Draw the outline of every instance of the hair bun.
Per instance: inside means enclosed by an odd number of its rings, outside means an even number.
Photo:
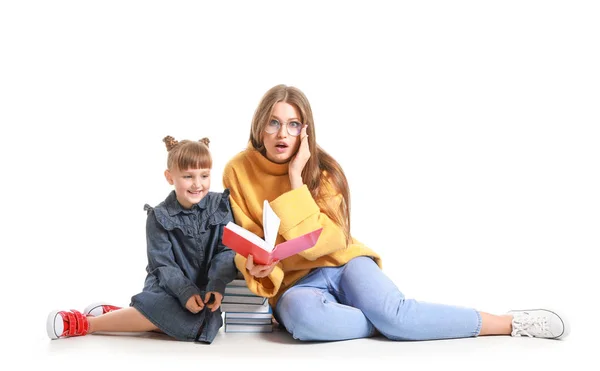
[[[198,141],[202,143],[204,143],[208,148],[209,146],[210,140],[206,137],[203,138]]]
[[[163,138],[163,141],[166,145],[167,151],[169,151],[175,147],[178,143],[178,141],[174,139],[175,138],[171,136],[167,136]]]

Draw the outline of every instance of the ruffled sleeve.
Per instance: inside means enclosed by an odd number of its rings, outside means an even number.
[[[229,197],[230,193],[229,189],[225,189],[222,193],[211,193],[209,198],[205,206],[206,207],[206,211],[200,223],[200,231],[201,233],[205,232],[213,227],[221,225],[226,225],[228,222],[233,220]]]
[[[153,208],[147,204],[144,207],[144,211],[145,209],[149,215],[152,211],[153,212],[157,222],[163,228],[168,231],[171,231],[177,227],[180,227],[180,223],[176,222],[175,218],[171,217],[168,212],[167,208],[165,206],[163,202],[157,206]]]

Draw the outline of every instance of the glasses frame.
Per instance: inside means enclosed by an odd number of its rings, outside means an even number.
[[[285,125],[288,134],[294,137],[296,137],[300,135],[302,131],[303,123],[298,120],[292,120],[288,122],[283,123],[276,119],[271,119],[265,126],[264,131],[268,134],[274,134],[280,131],[282,126]],[[289,124],[293,122],[295,122],[300,124],[300,131],[296,134],[291,132],[292,129],[290,128]],[[269,125],[271,121],[276,121],[279,123],[279,127],[275,131],[271,132],[268,131]]]

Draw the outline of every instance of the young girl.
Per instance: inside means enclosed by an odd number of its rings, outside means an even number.
[[[323,227],[322,234],[314,247],[284,260],[267,265],[255,265],[251,254],[247,259],[238,254],[235,258],[236,266],[243,274],[250,289],[259,295],[269,297],[276,318],[296,339],[326,341],[369,337],[379,333],[392,340],[420,340],[471,337],[481,335],[511,335],[558,339],[568,335],[568,327],[563,318],[551,311],[541,309],[516,311],[503,315],[494,315],[469,308],[422,302],[406,298],[381,269],[381,260],[378,254],[351,236],[350,231],[348,182],[340,165],[317,144],[311,107],[305,95],[296,88],[278,84],[265,93],[254,114],[248,147],[228,162],[223,174],[224,185],[231,190],[231,201],[235,222],[256,234],[262,234],[262,202],[266,199],[281,220],[277,244]]]
[[[96,332],[131,332],[160,331],[178,340],[211,343],[222,325],[220,306],[226,284],[233,280],[237,272],[234,263],[235,253],[221,243],[223,228],[232,219],[228,189],[221,193],[209,192],[212,160],[208,147],[209,141],[206,137],[198,142],[186,140],[179,142],[170,136],[163,138],[168,152],[167,169],[164,174],[168,183],[174,186],[174,190],[155,208],[145,205],[147,212],[147,275],[142,293],[133,296],[129,307],[121,308],[106,304],[91,304],[82,313],[76,310],[50,312],[47,321],[48,336],[52,339],[84,335]]]

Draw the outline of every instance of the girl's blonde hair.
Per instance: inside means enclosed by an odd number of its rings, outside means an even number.
[[[172,136],[167,136],[162,139],[166,146],[168,152],[167,167],[170,170],[177,170],[184,171],[188,169],[212,169],[212,158],[208,147],[210,142],[208,138],[203,138],[198,141],[185,140],[179,141],[175,140]]]
[[[302,172],[302,178],[315,200],[328,216],[344,230],[347,242],[351,242],[350,225],[350,194],[347,179],[339,163],[316,143],[316,134],[311,106],[306,96],[298,88],[281,84],[273,87],[264,94],[253,116],[250,135],[250,141],[255,149],[266,155],[263,139],[265,127],[270,120],[276,103],[283,102],[294,106],[300,115],[300,121],[304,124],[308,124],[307,129],[309,148],[311,155]],[[333,193],[341,194],[341,201],[339,207],[335,208],[327,201],[332,195],[328,187],[333,188]]]

